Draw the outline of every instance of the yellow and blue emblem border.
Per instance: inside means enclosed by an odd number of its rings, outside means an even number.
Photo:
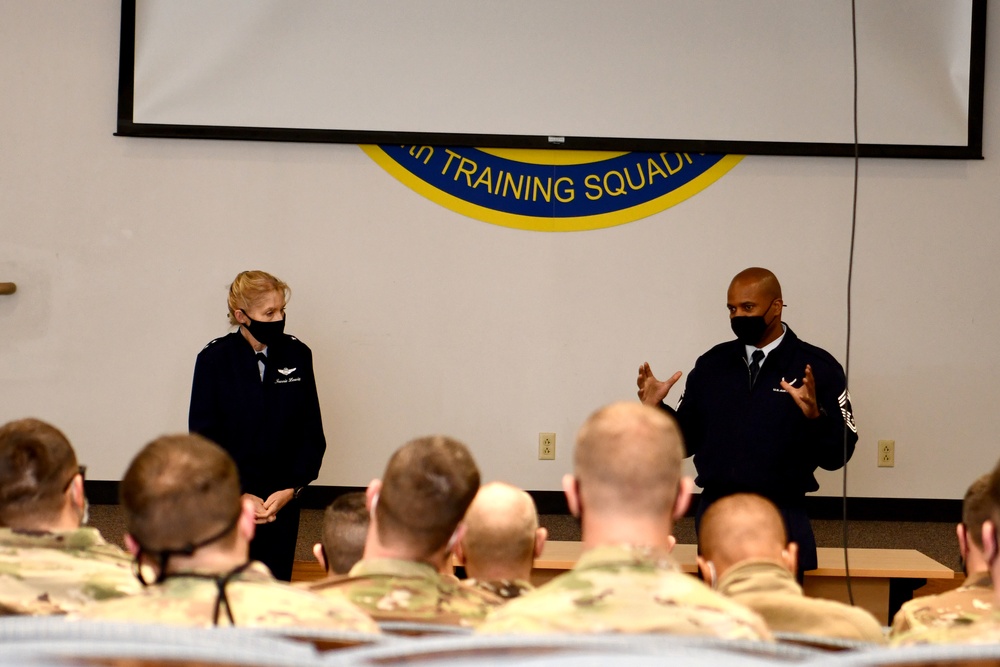
[[[742,160],[742,155],[671,153],[565,151],[386,145],[359,145],[362,150],[376,163],[409,188],[448,209],[477,220],[514,229],[553,232],[586,231],[622,225],[658,213],[694,196],[720,179]]]

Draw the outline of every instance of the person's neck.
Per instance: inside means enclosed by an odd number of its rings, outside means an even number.
[[[981,550],[971,544],[965,556],[965,568],[968,577],[988,571],[990,569]]]
[[[81,527],[81,512],[68,502],[58,515],[43,519],[20,522],[14,521],[10,522],[9,527],[15,530],[38,532],[58,533],[75,531]]]
[[[761,341],[757,343],[755,347],[762,349],[779,338],[784,334],[785,329],[779,317],[776,321],[770,326]]]
[[[582,537],[582,546],[584,551],[600,546],[626,544],[646,547],[667,552],[671,550],[673,543],[670,538],[673,526],[669,518],[661,518],[611,515],[603,516],[593,516],[584,512],[581,529]]]
[[[255,352],[262,352],[267,346],[255,339],[249,332],[246,327],[241,325],[239,331],[244,338],[251,346]]]
[[[375,531],[371,529],[364,551],[363,560],[388,559],[416,562],[426,564],[439,572],[445,569],[447,565],[447,560],[450,554],[443,549],[429,556],[423,556],[404,544],[385,545],[374,535]]]
[[[225,574],[247,563],[249,559],[249,553],[247,549],[233,548],[216,548],[211,545],[198,549],[192,556],[171,555],[167,563],[166,574],[170,575],[187,572],[194,572],[212,574]]]
[[[465,566],[466,576],[481,581],[530,581],[532,566],[531,561],[525,565],[497,565],[489,563],[483,564],[476,564],[466,560]]]

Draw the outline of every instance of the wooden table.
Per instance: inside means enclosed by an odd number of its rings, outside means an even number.
[[[849,548],[848,553],[852,587],[855,604],[868,610],[884,625],[888,625],[890,609],[894,610],[904,600],[912,596],[912,591],[930,579],[955,579],[954,571],[918,551],[911,549],[875,549]],[[848,602],[843,549],[837,548],[821,548],[817,550],[819,568],[806,572],[803,589],[807,595]],[[540,557],[535,561],[532,579],[537,584],[547,581],[562,572],[573,567],[581,552],[581,542],[548,541]],[[672,553],[684,571],[693,574],[697,572],[696,560],[697,546],[692,544],[678,544]]]

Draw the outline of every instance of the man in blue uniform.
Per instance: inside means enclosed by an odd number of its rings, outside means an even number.
[[[263,561],[278,579],[290,581],[299,522],[298,492],[317,477],[326,447],[310,349],[298,339],[283,332],[288,286],[262,270],[242,272],[230,288],[229,302],[230,322],[240,327],[228,335],[210,342],[198,355],[195,367],[189,417],[189,431],[203,435],[223,447],[236,462],[244,495],[254,503],[258,528],[251,546],[251,559]]]
[[[800,546],[799,573],[816,568],[816,542],[804,506],[804,494],[819,489],[814,474],[817,467],[833,471],[843,466],[853,453],[858,438],[843,369],[829,353],[800,339],[780,320],[783,306],[780,284],[772,272],[761,268],[747,268],[732,279],[727,296],[730,322],[737,339],[716,346],[699,358],[687,381],[686,388],[676,411],[662,402],[671,388],[682,377],[679,371],[663,382],[655,378],[647,362],[640,367],[637,382],[642,403],[659,406],[676,417],[682,429],[688,455],[693,455],[698,475],[696,482],[703,490],[697,510],[696,522],[714,500],[736,493],[754,493],[770,499],[782,512],[789,538]]]

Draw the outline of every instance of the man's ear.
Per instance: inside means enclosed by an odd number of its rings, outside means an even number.
[[[83,475],[77,473],[71,481],[71,483],[68,489],[69,498],[74,507],[79,511],[81,511],[85,505],[85,495]]]
[[[562,477],[562,486],[570,512],[576,518],[580,518],[580,502],[577,482],[574,475],[567,473]]]
[[[253,500],[248,497],[243,497],[241,504],[241,512],[237,524],[238,531],[248,544],[253,540],[256,530],[256,514]]]
[[[313,545],[312,552],[315,558],[325,572],[329,573],[329,569],[324,549],[321,543],[318,542]]]
[[[453,553],[455,548],[463,541],[467,530],[467,525],[464,521],[460,521],[454,530],[446,546],[446,549],[449,553]]]
[[[783,564],[789,572],[794,575],[797,573],[798,553],[799,548],[797,542],[789,542],[785,548],[781,553],[781,559]]]
[[[133,557],[137,557],[140,551],[140,547],[138,543],[131,534],[125,532],[124,539],[125,545],[127,550]]]
[[[548,537],[548,530],[544,527],[539,527],[535,532],[535,538],[533,555],[536,559],[540,557],[544,549],[544,547]]]
[[[717,589],[719,575],[716,567],[713,561],[707,559],[698,554],[696,561],[701,578],[704,583],[714,590]]]
[[[380,479],[376,478],[371,480],[365,492],[366,496],[366,509],[371,513],[373,513],[376,505],[378,496],[380,492],[382,483]]]
[[[988,565],[992,568],[997,558],[997,541],[996,526],[992,520],[985,520],[982,526],[982,530],[983,556]]]
[[[674,503],[673,514],[673,519],[678,520],[683,517],[686,513],[690,504],[694,483],[691,477],[684,476],[680,480],[677,496]]]
[[[464,567],[466,564],[466,560],[463,546],[461,540],[453,546],[452,550],[452,554],[455,560],[458,565]]]
[[[966,528],[964,524],[960,523],[956,525],[956,535],[957,537],[960,555],[963,562],[967,561],[968,555],[968,536],[966,532]]]

